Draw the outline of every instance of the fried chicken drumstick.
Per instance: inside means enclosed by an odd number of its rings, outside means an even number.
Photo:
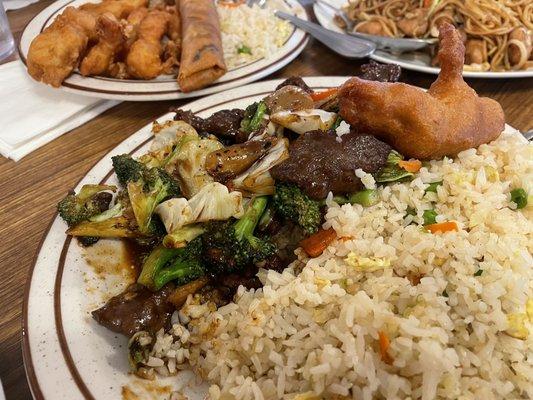
[[[340,88],[339,95],[340,114],[347,122],[375,135],[390,144],[404,155],[420,159],[436,159],[446,156],[453,156],[462,151],[492,141],[503,131],[505,122],[503,110],[497,101],[480,96],[465,83],[462,77],[465,49],[458,31],[451,24],[445,23],[440,26],[438,55],[441,67],[440,75],[427,92],[404,83],[384,83],[353,78],[348,81]]]

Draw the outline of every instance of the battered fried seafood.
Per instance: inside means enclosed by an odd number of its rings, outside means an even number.
[[[401,83],[382,83],[353,78],[346,82],[339,91],[340,114],[349,123],[375,135],[386,141],[404,155],[420,159],[436,159],[446,156],[453,156],[462,151],[492,141],[503,131],[505,121],[502,108],[497,102],[488,98],[478,97],[475,91],[466,84],[462,78],[462,71],[465,49],[458,32],[451,24],[443,23],[440,29],[439,60],[442,66],[439,76],[427,92],[412,86]]]
[[[29,49],[27,61],[28,72],[34,79],[51,85],[58,88],[64,79],[76,68],[90,40],[96,40],[96,19],[91,13],[68,6],[63,13],[57,17],[55,21],[33,40]]]
[[[162,73],[165,67],[162,62],[161,57],[163,50],[161,40],[167,30],[171,16],[169,13],[159,10],[151,10],[145,18],[141,22],[138,29],[138,38],[132,45],[126,59],[126,64],[129,74],[133,77],[140,79],[153,79]]]
[[[81,6],[80,5],[80,9],[91,13],[96,16],[101,15],[105,13],[110,13],[114,15],[116,19],[122,19],[127,17],[131,12],[140,7],[144,7],[148,4],[148,0],[105,0],[100,3],[88,3]]]
[[[82,61],[80,67],[81,74],[85,76],[92,75],[102,75],[106,73],[114,59],[116,54],[122,47],[125,40],[120,22],[110,13],[106,13],[98,17],[96,29],[99,39],[98,43],[90,49],[87,55]]]

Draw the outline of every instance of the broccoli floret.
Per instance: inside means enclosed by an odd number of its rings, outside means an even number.
[[[167,248],[163,246],[159,246],[154,249],[146,259],[143,265],[141,274],[138,279],[139,283],[154,291],[158,290],[169,282],[173,281],[178,285],[182,285],[205,275],[201,258],[202,248],[202,242],[199,237],[189,243],[186,247],[175,249]]]
[[[112,194],[104,190],[116,190],[115,186],[99,185],[84,185],[77,195],[73,190],[63,199],[58,204],[58,211],[60,216],[70,227],[75,225],[107,210],[112,199]]]
[[[312,199],[296,186],[288,184],[277,184],[275,193],[273,197],[273,207],[278,214],[284,218],[292,221],[297,224],[308,234],[312,234],[317,232],[321,225],[320,203]]]
[[[82,224],[87,223],[91,220],[100,216],[109,213],[108,207],[112,199],[112,194],[104,190],[116,191],[116,187],[104,185],[84,185],[78,194],[72,191],[63,199],[58,204],[58,211],[60,216],[67,224],[71,228]],[[92,236],[85,236],[79,238],[80,243],[85,246],[90,246],[98,241],[98,237]]]
[[[179,196],[180,192],[178,184],[167,172],[160,168],[148,168],[140,162],[135,160],[128,155],[113,156],[113,164],[118,178],[121,184],[127,187],[129,198],[140,232],[145,235],[152,235],[152,215],[157,205],[166,199]]]
[[[266,207],[268,200],[265,196],[255,198],[251,201],[242,218],[238,220],[232,219],[220,222],[211,222],[205,225],[206,232],[202,235],[204,250],[203,257],[209,272],[214,275],[238,272],[251,265],[267,258],[276,252],[276,246],[266,238],[259,238],[253,235],[258,222]]]
[[[136,181],[141,178],[142,174],[145,169],[144,165],[138,161],[134,160],[131,156],[127,154],[123,154],[112,157],[112,162],[114,170],[119,182],[122,186],[126,186],[128,182],[132,181]]]

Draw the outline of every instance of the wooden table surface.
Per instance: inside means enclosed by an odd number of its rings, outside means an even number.
[[[57,201],[102,157],[115,146],[142,127],[167,111],[169,107],[183,104],[187,101],[166,101],[138,103],[125,102],[107,111],[97,118],[66,134],[15,163],[0,156],[0,300],[0,376],[8,399],[31,399],[23,368],[21,348],[21,315],[24,285],[30,268],[36,254],[38,244],[54,213]],[[497,99],[503,106],[508,123],[521,130],[533,129],[533,79],[483,80],[469,80],[479,94]],[[277,78],[293,75],[309,76],[334,75],[351,75],[357,73],[361,62],[341,58],[312,38],[302,54],[290,64],[270,77]],[[44,0],[19,10],[7,12],[16,41],[20,36],[24,27],[31,18],[53,1]],[[413,72],[403,71],[402,81],[428,88],[435,76]],[[10,59],[18,58],[14,54]]]

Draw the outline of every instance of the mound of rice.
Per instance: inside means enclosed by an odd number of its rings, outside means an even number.
[[[531,200],[525,209],[515,210],[509,194],[511,189],[521,187],[533,193],[533,147],[519,133],[507,132],[493,143],[463,152],[453,160],[432,161],[418,173],[413,181],[378,188],[382,201],[368,209],[355,204],[339,206],[330,200],[325,226],[334,228],[339,238],[319,258],[309,259],[299,253],[299,260],[283,272],[265,271],[259,273],[265,287],[254,291],[240,288],[234,302],[216,310],[210,304],[200,304],[191,297],[178,315],[174,316],[172,331],[159,333],[151,354],[154,360],[163,360],[166,374],[190,366],[211,384],[209,394],[211,399],[365,399],[533,399],[533,226]],[[423,211],[435,208],[438,221],[451,220],[458,222],[459,232],[429,234],[421,227]],[[443,180],[436,193],[425,193],[428,183]],[[384,357],[379,336],[391,343]],[[373,185],[373,179],[365,179],[367,185]]]
[[[263,9],[256,5],[249,7],[245,4],[235,7],[230,7],[218,5],[217,9],[220,20],[224,56],[228,69],[232,69],[240,65],[246,64],[259,59],[270,57],[283,45],[290,35],[293,29],[290,23],[275,16],[273,10],[286,8],[282,1],[270,0]]]

